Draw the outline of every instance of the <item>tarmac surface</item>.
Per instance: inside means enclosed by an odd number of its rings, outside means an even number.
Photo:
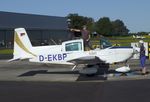
[[[79,73],[77,69],[82,69],[82,65],[75,70],[71,71],[72,66],[64,66],[50,65],[50,66],[43,64],[30,63],[26,61],[8,63],[7,60],[1,60],[0,63],[0,102],[149,102],[150,98],[150,74],[142,76],[139,70],[139,64],[138,60],[131,60],[129,61],[131,72],[127,73],[128,76],[120,76],[120,73],[116,73],[113,69],[122,65],[123,64],[117,65],[113,65],[109,66],[105,65],[102,65],[101,68],[95,76],[88,77]],[[147,60],[146,64],[149,72],[150,61]]]
[[[8,60],[0,60],[0,81],[38,81],[59,82],[67,82],[86,81],[99,81],[97,82],[109,80],[112,81],[121,80],[119,81],[126,80],[133,80],[146,79],[150,79],[150,74],[149,74],[142,76],[139,70],[140,68],[139,61],[137,60],[130,60],[128,64],[130,65],[131,71],[128,73],[126,74],[129,76],[120,76],[120,73],[115,72],[114,69],[119,67],[122,66],[123,66],[123,64],[115,65],[110,65],[112,66],[106,65],[101,65],[96,75],[91,77],[88,77],[84,75],[79,73],[79,70],[83,70],[81,69],[85,66],[82,65],[78,66],[73,72],[72,69],[73,66],[59,65],[49,65],[37,63],[31,63],[27,61],[9,62],[6,61]],[[150,61],[148,60],[147,59],[146,66],[148,71],[149,71]]]
[[[150,98],[150,80],[136,80],[134,81],[116,81],[96,82],[25,82],[21,81],[19,82],[7,82],[9,81],[4,82],[0,82],[0,101],[3,102],[149,102]]]

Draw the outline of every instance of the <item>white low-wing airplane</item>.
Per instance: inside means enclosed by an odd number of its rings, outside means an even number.
[[[15,28],[14,41],[14,48],[13,59],[9,60],[10,61],[14,61],[18,60],[29,59],[30,62],[44,63],[55,64],[63,64],[74,65],[73,69],[79,64],[88,64],[91,62],[96,64],[101,63],[101,62],[110,64],[115,63],[123,62],[126,61],[131,58],[134,52],[134,49],[131,47],[109,47],[104,49],[98,50],[84,51],[84,46],[83,41],[82,39],[66,41],[64,42],[60,45],[39,46],[32,46],[32,45],[26,32],[24,28],[17,28],[16,30]]]

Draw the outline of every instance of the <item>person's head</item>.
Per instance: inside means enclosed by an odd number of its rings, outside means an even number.
[[[142,40],[139,41],[140,46],[144,44],[144,41]]]

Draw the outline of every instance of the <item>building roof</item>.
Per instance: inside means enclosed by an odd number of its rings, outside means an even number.
[[[0,11],[0,29],[15,29],[13,28],[23,27],[27,29],[43,29],[58,30],[67,30],[67,18],[65,17],[48,16],[43,15],[27,14],[18,13],[6,12]]]

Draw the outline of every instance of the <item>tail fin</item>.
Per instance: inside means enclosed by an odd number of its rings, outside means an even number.
[[[9,61],[19,60],[24,59],[28,59],[33,57],[36,56],[33,52],[32,54],[32,46],[28,36],[24,28],[16,28],[14,32],[14,48],[13,59]]]

